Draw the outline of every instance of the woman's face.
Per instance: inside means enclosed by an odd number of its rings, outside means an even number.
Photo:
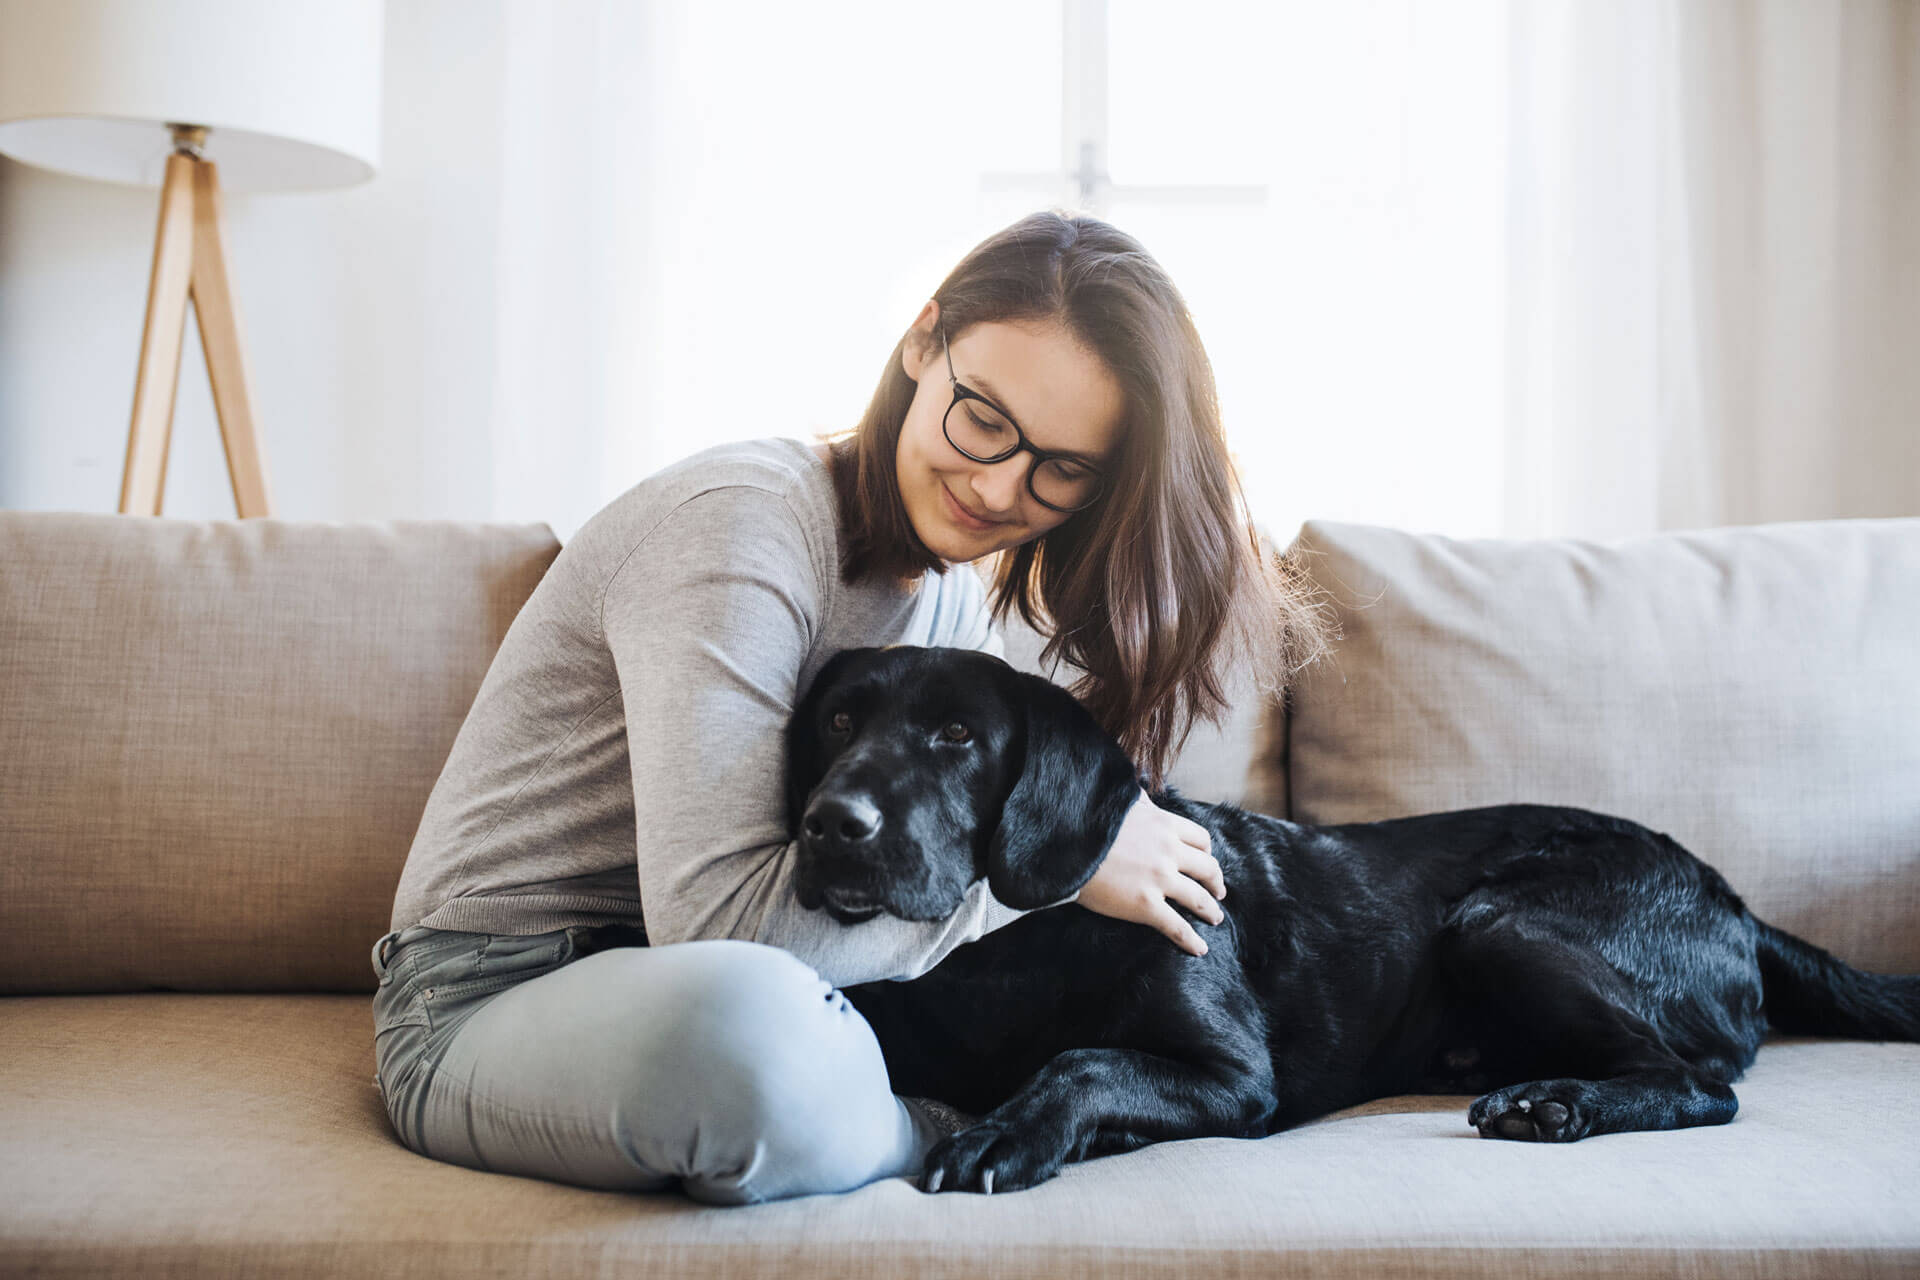
[[[959,335],[949,332],[945,351],[937,328],[938,304],[928,301],[901,352],[905,372],[919,384],[901,432],[896,457],[897,480],[915,532],[927,548],[947,562],[968,562],[1040,536],[1071,516],[1038,503],[1026,483],[1036,458],[1024,449],[992,465],[974,461],[951,445],[943,432],[943,420],[953,399],[947,351],[959,383],[1009,412],[1030,443],[1043,450],[1081,452],[1110,477],[1117,465],[1124,392],[1105,365],[1056,326],[990,322],[973,325]],[[967,517],[969,513],[992,523],[984,525]]]

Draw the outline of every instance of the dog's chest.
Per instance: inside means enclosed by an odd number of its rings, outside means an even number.
[[[873,984],[881,989],[869,1000],[867,988],[857,988],[856,1002],[869,1016],[880,1036],[910,1032],[922,1050],[1000,1061],[1039,1064],[1064,1049],[1095,1042],[1115,998],[1115,983],[1123,980],[1124,967],[1111,961],[1088,963],[1100,950],[1073,936],[1071,916],[1045,920],[1036,914],[955,951],[931,972],[912,982]],[[1086,912],[1089,922],[1105,919]]]

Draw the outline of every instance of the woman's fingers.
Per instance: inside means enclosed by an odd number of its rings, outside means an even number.
[[[1207,828],[1180,815],[1168,813],[1174,821],[1183,846],[1180,868],[1182,872],[1206,885],[1216,899],[1225,897],[1226,889],[1222,868],[1211,852],[1211,835]]]
[[[1219,862],[1210,852],[1188,843],[1182,845],[1177,854],[1179,872],[1202,884],[1217,898],[1224,898],[1226,890],[1223,872]]]
[[[1181,868],[1184,874],[1203,886],[1217,899],[1224,898],[1226,891],[1223,870],[1217,860],[1209,853],[1198,853],[1183,862]]]
[[[1204,955],[1207,950],[1206,944],[1185,918],[1163,899],[1151,912],[1152,924],[1179,947],[1193,955]]]
[[[1174,876],[1174,882],[1166,888],[1165,896],[1170,900],[1176,900],[1191,913],[1216,925],[1223,923],[1224,910],[1204,882],[1190,878],[1186,875]]]
[[[1183,841],[1203,851],[1211,852],[1211,833],[1206,827],[1182,815],[1169,813],[1169,815],[1179,826],[1179,834]]]

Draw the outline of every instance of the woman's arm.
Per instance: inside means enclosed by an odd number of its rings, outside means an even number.
[[[609,581],[600,616],[624,700],[635,807],[637,866],[645,927],[655,945],[702,938],[744,938],[788,949],[837,986],[924,974],[954,949],[1025,914],[992,898],[984,879],[971,887],[959,911],[945,921],[909,922],[884,914],[850,927],[799,905],[793,889],[798,845],[788,838],[783,790],[785,727],[822,613],[817,575],[799,518],[779,493],[745,484],[704,491],[677,507],[647,534]]]

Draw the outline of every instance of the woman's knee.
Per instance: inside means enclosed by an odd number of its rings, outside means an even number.
[[[705,940],[648,948],[653,954],[634,966],[633,981],[645,984],[648,1027],[644,1068],[634,1074],[634,1087],[647,1095],[631,1114],[673,1115],[691,1143],[677,1162],[690,1195],[729,1203],[858,1185],[875,1174],[902,1140],[901,1119],[877,1041],[865,1020],[837,989],[801,960],[778,948],[738,940]]]
[[[783,949],[743,940],[702,940],[652,948],[644,973],[637,973],[662,1041],[696,1076],[717,1071],[746,1079],[769,1092],[789,1092],[794,1081],[848,1069],[870,1054],[878,1060],[878,1045],[864,1019],[843,995],[809,965]]]

